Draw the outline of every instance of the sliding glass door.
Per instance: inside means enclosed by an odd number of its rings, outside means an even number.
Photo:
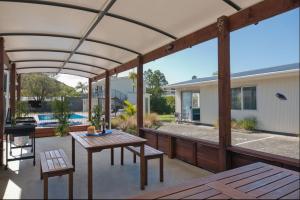
[[[200,92],[197,92],[186,91],[182,92],[181,114],[182,120],[189,121],[200,121]]]

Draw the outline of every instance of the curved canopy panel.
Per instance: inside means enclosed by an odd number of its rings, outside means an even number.
[[[5,37],[5,48],[11,61],[15,61],[18,73],[31,73],[35,72],[56,73],[66,73],[91,78],[131,60],[142,54],[145,54],[153,50],[215,22],[217,18],[223,15],[231,15],[262,0],[191,0],[187,1],[177,0],[128,0],[124,1],[108,0],[35,0],[26,1],[22,0],[0,0],[0,37]]]

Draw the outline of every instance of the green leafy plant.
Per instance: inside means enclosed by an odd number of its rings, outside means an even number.
[[[97,106],[94,106],[92,115],[91,119],[91,123],[94,127],[95,126],[96,129],[99,130],[101,126],[101,118],[103,113],[102,111],[102,107],[99,105],[95,105]]]
[[[29,112],[29,110],[27,102],[17,101],[16,104],[16,117],[24,117],[28,116]]]
[[[69,107],[69,101],[66,99],[68,98],[63,98],[60,100],[54,100],[52,106],[54,118],[58,120],[58,125],[56,129],[56,133],[58,136],[62,136],[66,135],[69,131],[69,120],[71,113]]]
[[[127,100],[125,100],[124,103],[125,107],[124,109],[125,113],[127,116],[131,116],[135,115],[137,111],[136,106],[131,103]]]
[[[238,121],[238,124],[240,128],[247,130],[255,130],[256,126],[257,126],[257,122],[256,118],[252,117],[253,118],[246,118],[242,120]]]

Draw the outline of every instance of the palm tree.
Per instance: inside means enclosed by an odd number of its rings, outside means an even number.
[[[136,83],[137,77],[137,73],[136,73],[132,71],[131,73],[130,71],[128,78],[132,80],[133,82],[133,93],[135,90]]]
[[[76,87],[74,88],[82,94],[85,94],[87,92],[88,88],[87,84],[86,83],[78,82]]]

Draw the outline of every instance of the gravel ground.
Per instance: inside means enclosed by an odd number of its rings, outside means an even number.
[[[243,147],[259,151],[290,157],[294,158],[299,159],[299,137],[286,136],[268,133],[261,132],[257,132],[253,133],[233,130],[232,133],[232,145]],[[164,131],[178,135],[182,135],[200,139],[218,142],[218,129],[212,127],[200,125],[184,124],[166,123],[158,129]]]

